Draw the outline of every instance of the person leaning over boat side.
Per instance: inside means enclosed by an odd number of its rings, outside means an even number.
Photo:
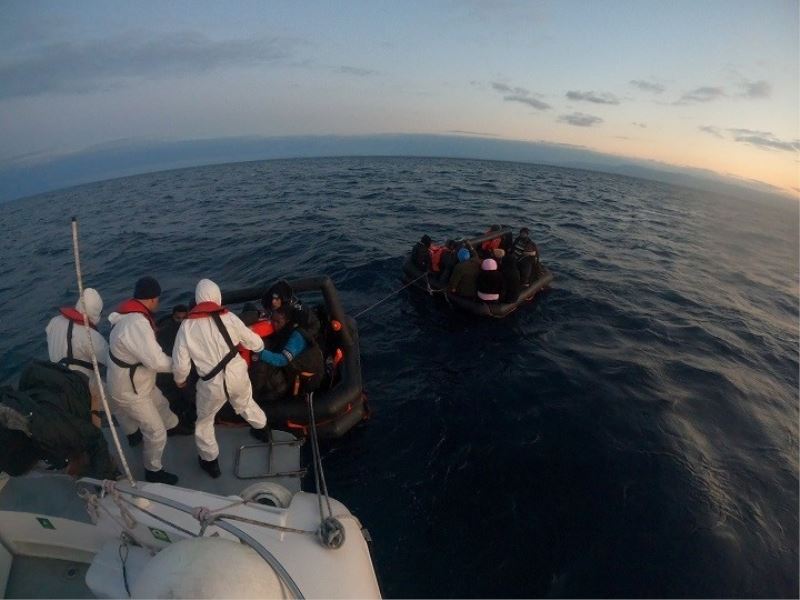
[[[463,247],[457,251],[457,257],[459,262],[454,268],[448,284],[448,288],[451,293],[468,298],[475,299],[477,292],[477,279],[480,272],[480,258],[467,247]]]
[[[115,479],[119,472],[110,454],[103,433],[91,421],[91,398],[87,380],[84,376],[61,365],[42,361],[32,361],[22,373],[17,392],[9,386],[0,387],[0,468],[11,476],[25,475],[40,459],[57,468],[66,467],[67,474],[76,477],[88,476],[103,479]]]
[[[86,376],[89,382],[92,404],[92,421],[96,426],[100,426],[100,395],[98,386],[103,384],[95,377],[92,362],[92,348],[93,348],[99,364],[106,366],[108,347],[105,339],[96,328],[101,319],[103,304],[100,294],[94,288],[86,288],[74,307],[63,307],[59,309],[60,313],[51,319],[46,328],[47,341],[49,358],[52,362],[62,364],[70,369]],[[82,311],[86,311],[90,328],[86,328]]]
[[[517,263],[518,268],[520,272],[521,283],[522,287],[528,287],[531,282],[531,278],[538,270],[539,255],[537,246],[529,237],[529,228],[523,227],[520,232],[512,247],[512,254]]]
[[[502,274],[498,270],[496,259],[489,258],[483,260],[481,264],[481,270],[478,276],[477,283],[477,298],[485,302],[498,302],[502,297],[504,290],[504,283]]]
[[[109,339],[109,359],[107,380],[110,393],[114,406],[112,410],[120,422],[132,445],[136,445],[136,428],[140,429],[143,440],[143,457],[146,481],[170,484],[177,484],[178,476],[163,470],[162,457],[167,441],[167,430],[178,426],[179,420],[176,414],[170,409],[168,401],[156,386],[156,373],[172,371],[172,359],[163,352],[156,339],[156,327],[152,312],[158,309],[161,290],[159,283],[153,277],[143,277],[136,282],[133,297],[121,304],[117,311],[110,314],[108,319],[113,325]]]
[[[215,479],[221,475],[218,461],[219,451],[214,429],[214,418],[227,400],[234,410],[249,423],[258,439],[266,439],[267,418],[264,412],[254,401],[246,361],[238,354],[237,343],[255,352],[261,351],[264,345],[260,337],[246,326],[238,317],[221,306],[221,293],[219,288],[212,280],[202,279],[197,283],[195,295],[197,304],[189,313],[179,330],[173,351],[173,374],[178,387],[184,387],[193,363],[198,370],[197,395],[197,420],[195,426],[195,437],[200,467]]]
[[[433,240],[426,234],[421,237],[420,241],[416,242],[412,248],[411,253],[411,261],[414,266],[422,272],[426,272],[430,271],[431,265],[431,261],[430,248]]]

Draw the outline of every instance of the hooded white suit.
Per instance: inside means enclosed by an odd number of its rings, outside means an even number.
[[[155,385],[157,373],[172,371],[172,361],[161,349],[149,320],[144,314],[134,313],[122,314],[113,311],[108,317],[113,326],[109,339],[109,353],[127,364],[142,363],[135,371],[132,385],[129,369],[117,365],[112,359],[108,361],[107,382],[114,405],[113,410],[127,435],[140,429],[143,437],[143,460],[145,468],[150,471],[160,471],[162,467],[161,459],[167,440],[167,430],[178,425],[178,418],[171,410],[167,400]]]
[[[186,381],[193,361],[201,378],[197,383],[197,421],[195,425],[195,438],[200,458],[206,461],[212,461],[218,457],[219,451],[214,432],[214,418],[227,399],[238,414],[247,420],[254,429],[263,429],[266,425],[266,415],[253,399],[247,364],[237,353],[218,374],[208,381],[201,379],[211,372],[231,350],[211,316],[195,318],[191,316],[183,321],[177,334],[172,357],[175,382],[180,385]],[[234,314],[226,311],[220,318],[234,345],[239,344],[252,351],[259,352],[264,348],[260,337],[252,331]],[[221,303],[221,293],[216,283],[204,278],[196,286],[196,301],[198,305],[204,302]]]
[[[71,339],[73,358],[82,361],[91,363],[90,337],[99,364],[107,364],[107,343],[101,334],[95,330],[79,323],[73,323],[73,327]],[[51,319],[46,328],[49,359],[53,362],[57,363],[68,357],[68,346],[67,333],[69,329],[70,320],[61,313]],[[78,312],[85,310],[91,324],[96,326],[100,322],[103,303],[98,292],[92,288],[85,288],[81,299],[76,303],[75,308]],[[70,364],[68,368],[84,374],[92,380],[94,374],[91,369],[80,365]]]

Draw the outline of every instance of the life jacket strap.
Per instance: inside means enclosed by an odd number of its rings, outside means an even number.
[[[67,356],[57,363],[66,366],[71,366],[69,365],[79,366],[91,370],[93,369],[93,364],[90,362],[75,358],[73,351],[72,339],[74,324],[73,320],[69,320],[68,325],[66,338],[67,340]]]
[[[199,377],[204,381],[208,381],[212,379],[226,368],[229,363],[239,354],[237,348],[233,343],[228,331],[223,323],[219,313],[216,312],[211,314],[211,317],[221,334],[229,348],[229,351],[211,371],[205,375]],[[228,396],[227,386],[223,380],[223,385],[227,398]]]
[[[129,371],[129,376],[134,393],[138,393],[135,384],[134,379],[134,375],[138,367],[143,365],[141,363],[137,363],[133,364],[129,363],[123,361],[117,357],[109,350],[109,356],[112,361],[118,366]]]

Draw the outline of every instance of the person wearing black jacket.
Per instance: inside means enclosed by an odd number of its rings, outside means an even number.
[[[503,302],[512,303],[517,301],[521,290],[521,284],[520,273],[515,260],[511,254],[505,254],[502,259],[500,270],[502,274],[504,282],[504,293],[502,299]]]
[[[430,247],[433,240],[426,234],[421,237],[420,241],[414,244],[411,253],[411,260],[415,267],[424,272],[428,272],[431,266]]]
[[[494,259],[488,258],[481,263],[481,270],[477,280],[477,295],[479,299],[485,302],[499,302],[503,296],[504,290],[504,282],[503,275],[498,270],[497,262]]]
[[[24,475],[42,459],[57,468],[66,468],[66,472],[73,477],[87,476],[102,479],[115,479],[120,474],[110,454],[103,433],[91,422],[91,397],[87,378],[60,365],[42,361],[32,361],[23,373],[17,391],[7,385],[0,389],[0,470],[12,476]]]

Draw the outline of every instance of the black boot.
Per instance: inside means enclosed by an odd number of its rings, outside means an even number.
[[[214,459],[210,461],[206,461],[199,457],[198,458],[199,464],[201,468],[205,471],[213,478],[217,478],[221,476],[221,471],[218,463],[218,459]]]
[[[134,447],[139,445],[142,442],[143,438],[141,431],[138,430],[132,434],[128,434],[127,437],[130,447]]]
[[[178,480],[177,476],[166,471],[163,469],[156,471],[145,470],[145,477],[146,481],[156,483],[163,483],[169,485],[175,485]]]

